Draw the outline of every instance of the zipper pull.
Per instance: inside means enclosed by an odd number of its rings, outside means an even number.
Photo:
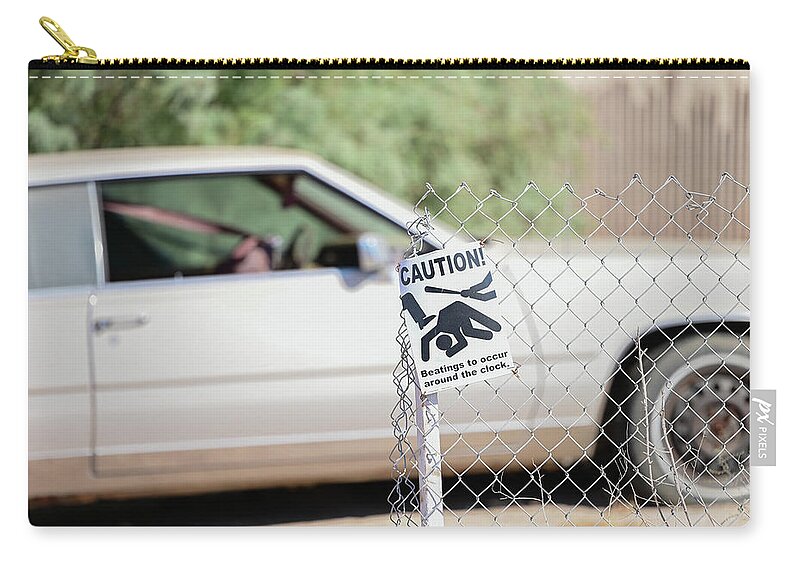
[[[38,22],[47,32],[64,50],[63,55],[56,55],[46,56],[41,59],[44,61],[53,61],[59,63],[69,63],[98,64],[99,62],[96,53],[93,49],[76,45],[62,28],[52,19],[48,17],[41,17]]]

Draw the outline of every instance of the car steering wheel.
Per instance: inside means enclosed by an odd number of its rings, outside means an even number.
[[[304,225],[296,227],[284,250],[284,254],[280,269],[297,269],[306,266],[311,260],[311,250],[313,243],[314,233],[312,229]]]

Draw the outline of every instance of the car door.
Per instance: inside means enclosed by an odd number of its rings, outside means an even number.
[[[393,401],[390,373],[398,355],[394,339],[398,318],[395,284],[386,273],[364,274],[344,260],[326,267],[315,263],[325,245],[347,244],[363,229],[403,236],[403,230],[302,172],[171,177],[101,183],[109,281],[97,291],[91,310],[93,361],[96,375],[95,448],[97,474],[108,476],[233,469],[271,483],[326,479],[358,461],[374,474],[387,472],[386,451],[391,432],[387,420]],[[239,273],[237,255],[257,240],[270,259],[271,269]]]

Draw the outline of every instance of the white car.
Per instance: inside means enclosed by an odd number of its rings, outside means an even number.
[[[353,176],[305,153],[271,149],[233,148],[154,148],[106,150],[31,155],[29,161],[29,497],[158,495],[258,487],[386,479],[392,475],[389,454],[395,442],[390,417],[398,396],[391,376],[400,354],[395,337],[401,321],[394,254],[407,245],[406,223],[414,217],[409,206],[400,204]],[[712,271],[686,288],[679,267],[697,262],[697,253],[684,252],[671,259],[638,259],[619,251],[603,258],[575,255],[566,274],[563,257],[548,249],[535,255],[535,271],[518,257],[500,264],[506,279],[496,279],[505,317],[515,325],[510,342],[520,374],[442,394],[443,443],[448,470],[500,469],[508,464],[569,466],[598,450],[602,424],[614,443],[645,430],[651,438],[633,437],[628,450],[636,463],[654,466],[658,476],[652,485],[664,497],[670,496],[670,474],[687,479],[698,498],[739,497],[746,493],[747,417],[740,417],[749,396],[748,270],[726,271],[722,277]],[[647,346],[655,365],[647,391],[658,409],[640,409],[632,357],[635,345]],[[650,280],[635,268],[660,274],[660,293],[649,291]],[[695,458],[676,471],[668,459],[676,454]],[[731,260],[710,257],[703,266],[725,268]],[[728,475],[716,474],[723,463]]]

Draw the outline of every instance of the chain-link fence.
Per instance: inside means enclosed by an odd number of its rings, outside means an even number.
[[[517,196],[505,196],[493,190],[480,195],[464,184],[446,194],[430,187],[417,205],[418,219],[409,224],[410,255],[478,239],[493,264],[493,277],[515,365],[513,374],[426,396],[416,387],[414,363],[405,324],[399,330],[400,360],[393,375],[398,399],[391,418],[397,441],[392,453],[395,483],[390,499],[392,521],[397,525],[630,525],[707,526],[744,524],[749,518],[749,188],[725,172],[715,187],[703,193],[688,190],[674,176],[657,186],[649,186],[637,174],[616,194],[598,189],[582,194],[568,184],[549,192],[530,182]]]

